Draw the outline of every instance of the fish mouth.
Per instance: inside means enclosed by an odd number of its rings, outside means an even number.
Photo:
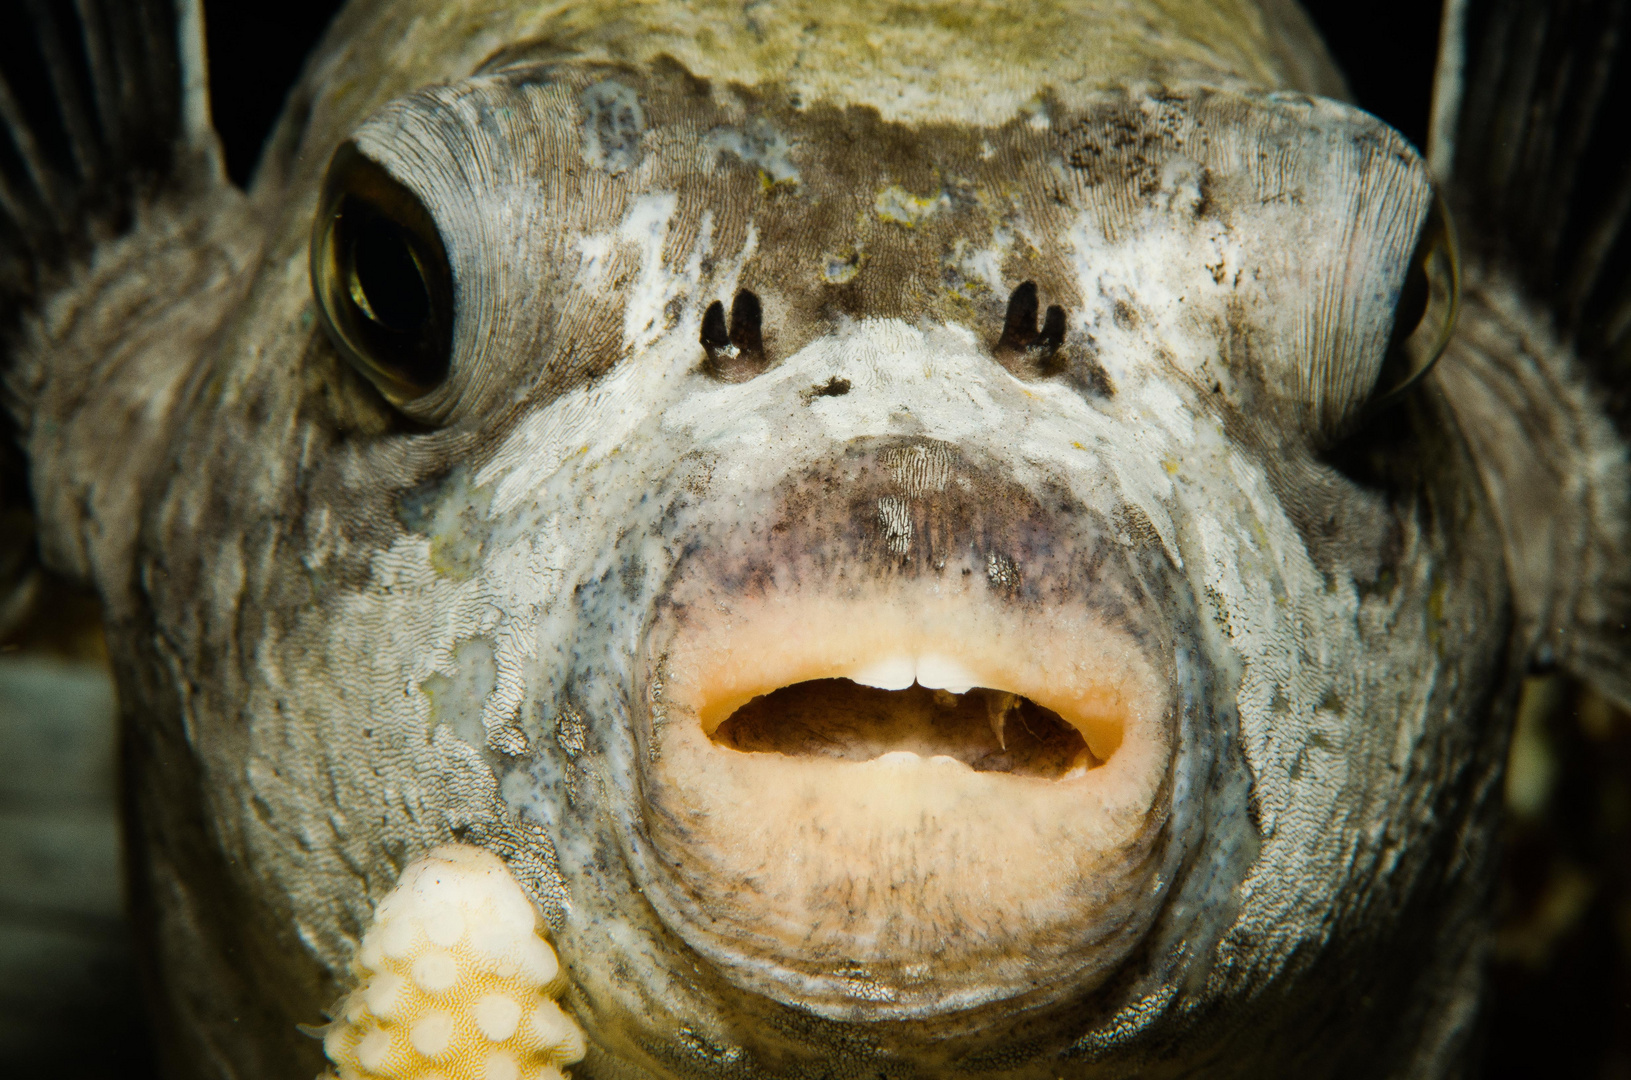
[[[1091,750],[1080,731],[1050,709],[1012,691],[970,686],[958,691],[916,680],[908,687],[888,690],[862,679],[836,678],[797,683],[757,697],[733,713],[710,733],[714,743],[741,751],[862,761],[892,757],[902,763],[926,760],[940,764],[960,764],[978,772],[996,772],[1054,780],[1078,777],[1105,760]]]
[[[926,764],[1054,781],[1078,779],[1109,761],[1121,745],[1131,715],[1146,707],[1147,679],[1126,670],[1125,649],[1096,651],[1097,671],[1080,672],[1069,659],[1036,647],[1041,628],[1011,625],[971,639],[965,636],[973,607],[968,597],[915,603],[874,599],[802,602],[791,605],[784,615],[764,612],[747,620],[729,644],[711,646],[720,665],[697,669],[694,711],[700,728],[715,746],[741,752],[849,763],[887,760],[893,766]],[[739,639],[748,636],[785,643],[782,648],[747,650]],[[964,624],[950,641],[936,632],[935,624]]]
[[[671,930],[743,988],[833,1019],[943,1018],[1000,1002],[1017,1008],[1098,986],[1131,951],[1154,917],[1174,744],[1171,656],[1158,611],[1122,552],[1092,515],[1063,512],[937,443],[939,484],[901,476],[901,446],[866,447],[792,482],[690,548],[647,635],[646,705],[631,861],[646,897]],[[900,544],[902,519],[912,524],[912,542]]]

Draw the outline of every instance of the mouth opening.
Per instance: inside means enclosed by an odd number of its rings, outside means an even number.
[[[956,761],[975,771],[1059,780],[1080,776],[1103,762],[1093,754],[1081,734],[1054,711],[1016,693],[980,686],[961,692],[913,684],[903,689],[884,689],[841,678],[824,678],[795,683],[753,698],[718,725],[709,736],[715,744],[748,753],[771,753],[794,757],[821,757],[854,763],[879,759]]]

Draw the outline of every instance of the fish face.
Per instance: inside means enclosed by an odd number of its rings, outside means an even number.
[[[296,959],[264,943],[261,966],[311,987],[342,971],[400,864],[452,838],[500,853],[550,924],[595,1075],[801,1075],[799,1061],[888,1061],[893,1075],[1053,1075],[1195,1039],[1252,1067],[1251,1018],[1272,1009],[1300,1055],[1346,1054],[1357,1042],[1407,1041],[1427,943],[1471,903],[1483,862],[1458,846],[1487,801],[1495,754],[1470,723],[1498,693],[1508,615],[1498,547],[1450,541],[1493,530],[1464,453],[1433,400],[1408,402],[1382,427],[1360,430],[1400,342],[1395,314],[1432,201],[1423,165],[1396,134],[1355,109],[1294,95],[1144,88],[1065,105],[1042,97],[1001,126],[885,121],[878,112],[697,79],[682,67],[511,58],[471,79],[414,93],[357,126],[334,161],[313,232],[313,287],[327,326],[265,342],[255,333],[312,302],[284,263],[264,272],[227,348],[257,353],[244,384],[178,436],[205,469],[171,493],[153,528],[222,539],[196,579],[154,579],[160,604],[197,603],[264,629],[221,701],[195,711],[226,851],[256,869],[248,906],[300,931]],[[293,524],[284,542],[248,552],[239,524],[256,505]],[[1352,992],[1298,998],[1299,982],[1347,965]],[[246,454],[222,415],[282,436]]]

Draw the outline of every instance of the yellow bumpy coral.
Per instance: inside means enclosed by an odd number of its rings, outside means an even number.
[[[358,986],[341,1002],[323,1042],[340,1080],[561,1080],[561,1067],[581,1060],[586,1049],[582,1032],[555,1000],[565,985],[555,951],[545,939],[535,910],[501,860],[480,848],[451,844],[406,868],[396,888],[381,902],[353,963]]]

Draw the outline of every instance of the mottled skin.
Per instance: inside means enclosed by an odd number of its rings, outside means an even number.
[[[553,925],[593,1077],[1452,1076],[1476,1011],[1496,781],[1517,683],[1544,635],[1552,657],[1587,657],[1624,564],[1624,459],[1567,368],[1499,284],[1472,275],[1462,337],[1425,386],[1385,414],[1367,414],[1404,269],[1431,198],[1425,166],[1395,132],[1335,100],[1342,85],[1290,5],[1109,5],[582,5],[379,3],[349,5],[301,82],[253,191],[241,198],[204,172],[98,257],[30,326],[23,413],[49,557],[102,591],[124,704],[135,893],[160,983],[164,1049],[177,1077],[315,1074],[321,1052],[295,1025],[321,1022],[376,902],[411,860],[452,839],[501,855]],[[1128,639],[1171,694],[1156,722],[1173,753],[1125,840],[1069,890],[988,906],[955,897],[863,934],[868,903],[834,904],[832,950],[790,955],[751,920],[781,894],[721,878],[670,763],[667,656],[695,626],[796,597],[915,595],[943,583],[988,617],[1038,625],[1074,605]],[[323,168],[345,138],[420,196],[446,244],[459,291],[452,373],[444,386],[396,411],[339,358],[315,317],[306,248]],[[704,308],[745,288],[763,298],[767,372],[736,384],[709,375],[697,337]],[[1051,367],[1003,366],[993,351],[1011,289],[1027,280],[1067,313],[1066,344]],[[1541,537],[1516,494],[1539,459],[1578,486]],[[938,835],[1003,809],[968,803],[904,845],[897,871],[935,878]],[[749,852],[767,883],[787,879],[790,831]],[[900,453],[935,454],[938,488],[889,471]],[[1515,464],[1500,425],[1527,430],[1540,451]],[[1040,816],[1008,840],[1048,854]]]

